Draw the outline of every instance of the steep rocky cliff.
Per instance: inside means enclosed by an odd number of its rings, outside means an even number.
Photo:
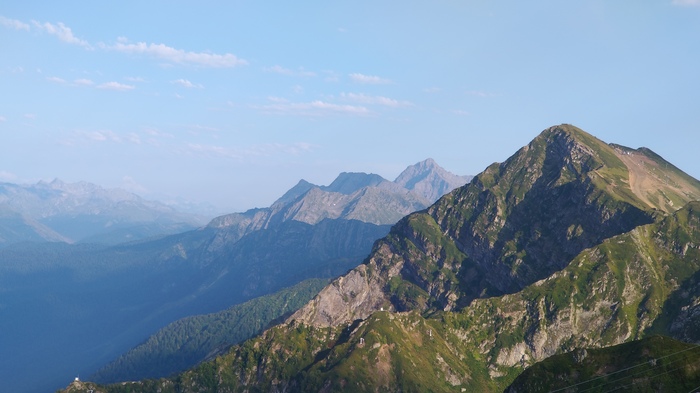
[[[331,324],[363,318],[381,307],[398,311],[438,309],[443,310],[459,310],[475,299],[513,293],[564,268],[578,253],[610,237],[627,232],[640,225],[647,224],[663,216],[660,206],[649,203],[647,195],[639,195],[638,190],[654,189],[657,194],[673,195],[676,207],[700,197],[700,183],[675,169],[666,171],[667,177],[658,175],[645,177],[646,187],[638,187],[636,182],[641,173],[655,173],[667,164],[661,159],[649,160],[649,149],[638,151],[618,146],[611,146],[572,126],[565,125],[548,129],[502,164],[493,164],[468,184],[443,197],[426,211],[409,215],[395,225],[388,236],[378,243],[364,265],[333,283],[315,300],[292,317],[313,324]],[[343,304],[337,299],[349,299]]]

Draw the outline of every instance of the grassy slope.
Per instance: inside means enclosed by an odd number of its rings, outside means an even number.
[[[685,343],[662,336],[651,336],[644,339],[601,349],[578,350],[565,354],[557,355],[535,365],[520,375],[506,391],[507,393],[526,392],[536,393],[557,391],[566,392],[607,392],[619,390],[627,392],[692,392],[700,386],[700,346]]]

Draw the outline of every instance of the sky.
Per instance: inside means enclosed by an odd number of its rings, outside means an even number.
[[[700,0],[464,1],[163,1],[68,2],[4,2],[0,11],[0,181],[23,184],[60,179],[66,182],[88,181],[108,188],[123,188],[149,199],[207,202],[223,213],[268,206],[301,179],[327,186],[341,172],[373,172],[393,181],[405,167],[430,158],[455,175],[476,175],[493,162],[502,162],[552,124],[574,124],[604,141],[632,147],[648,147],[697,179],[700,171]]]

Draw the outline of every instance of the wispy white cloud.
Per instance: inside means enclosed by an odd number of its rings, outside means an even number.
[[[268,101],[276,103],[286,103],[290,101],[286,99],[281,97],[274,96],[271,96],[267,97]]]
[[[120,136],[109,130],[98,130],[100,131],[95,131],[81,132],[77,134],[81,136],[88,140],[96,142],[115,142],[119,143],[122,142],[122,138]]]
[[[58,77],[52,76],[54,77],[47,77],[46,80],[55,83],[59,84],[63,84],[71,86],[84,86],[89,87],[94,86],[95,88],[107,90],[126,91],[135,89],[134,85],[125,84],[114,81],[102,83],[95,85],[95,83],[92,79],[82,78],[76,79],[71,82],[67,82],[65,79]]]
[[[335,104],[319,100],[308,102],[290,102],[273,100],[273,103],[257,107],[257,108],[266,113],[281,114],[287,114],[307,116],[321,116],[337,114],[346,115],[358,115],[363,116],[368,115],[372,112],[364,106]]]
[[[123,53],[147,55],[173,63],[196,65],[208,67],[230,67],[248,64],[247,60],[241,59],[230,53],[220,54],[204,52],[189,52],[181,49],[177,49],[163,44],[147,43],[143,42],[131,43],[124,37],[118,37],[116,43],[112,45],[101,43],[97,47],[107,50],[112,50]],[[35,29],[55,36],[60,40],[67,43],[81,46],[87,49],[93,49],[92,45],[86,40],[79,38],[73,33],[72,29],[61,22],[55,23],[32,21],[31,22]],[[29,24],[16,20],[0,16],[0,25],[13,29],[30,31],[31,27]]]
[[[87,41],[79,38],[74,35],[71,29],[60,22],[54,25],[54,24],[48,22],[42,23],[32,20],[33,25],[40,30],[57,37],[62,41],[67,43],[81,46],[87,49],[91,49],[92,47]]]
[[[353,73],[349,75],[354,82],[364,84],[389,84],[393,82],[388,79],[382,78],[378,76],[374,76],[366,75],[358,73]]]
[[[479,97],[485,98],[490,97],[494,97],[498,94],[489,92],[477,90],[469,90],[471,91],[467,91],[466,94]]]
[[[452,112],[456,115],[463,116],[468,116],[471,114],[467,111],[463,110],[455,110]]]
[[[438,87],[429,87],[422,90],[426,93],[436,93],[441,91],[442,89]]]
[[[202,52],[188,52],[184,50],[171,47],[164,44],[158,44],[141,42],[135,43],[129,43],[123,38],[113,45],[101,44],[102,48],[128,54],[140,54],[150,56],[170,62],[178,64],[184,64],[218,68],[225,68],[248,64],[247,61],[229,53],[221,54]]]
[[[0,116],[0,122],[5,122],[7,120],[6,117],[2,116]]]
[[[673,5],[682,6],[700,6],[700,0],[673,0],[672,3]]]
[[[51,82],[62,84],[66,83],[67,82],[63,79],[58,77],[53,76],[55,77],[47,77],[46,79]]]
[[[82,86],[90,86],[94,85],[94,82],[92,80],[84,78],[80,78],[82,79],[77,79],[73,81],[74,84]]]
[[[154,128],[149,127],[145,128],[144,127],[144,132],[153,137],[157,137],[162,138],[160,137],[170,138],[174,138],[174,135],[170,133],[164,132]]]
[[[23,115],[24,118],[29,119],[34,119],[38,116],[36,114],[32,113],[27,113]]]
[[[215,145],[191,144],[187,145],[187,152],[190,154],[202,155],[214,158],[224,158],[242,161],[248,159],[256,157],[268,157],[277,156],[281,154],[295,156],[312,151],[316,145],[304,142],[290,144],[283,144],[277,143],[256,145],[243,148],[235,148]]]
[[[114,143],[121,143],[122,139],[119,135],[110,130],[85,131],[81,130],[72,133],[71,135],[59,140],[59,144],[66,146],[77,146],[81,145],[111,142]]]
[[[280,153],[291,155],[299,155],[308,152],[312,151],[316,146],[310,143],[302,142],[291,144],[281,144],[277,143],[273,144],[265,144],[256,146],[251,151],[259,155],[266,156],[271,156]]]
[[[337,82],[340,80],[340,76],[336,72],[332,71],[323,71],[323,72],[326,76],[324,79],[324,81],[329,82]]]
[[[124,134],[120,134],[108,129],[91,131],[79,130],[74,132],[69,136],[60,141],[61,144],[69,146],[73,146],[89,144],[107,143],[124,144],[134,144],[139,145],[143,143],[141,136],[135,132],[131,132],[125,135]]]
[[[274,73],[290,76],[308,77],[312,77],[316,76],[316,72],[307,71],[301,67],[297,70],[288,69],[278,65],[275,66],[264,68],[264,71]]]
[[[220,130],[219,128],[201,125],[199,124],[195,124],[193,125],[189,125],[185,126],[189,134],[197,136],[205,133],[211,135],[216,135]]]
[[[199,84],[195,84],[185,79],[176,79],[178,80],[171,81],[171,83],[179,85],[183,87],[190,88],[199,88],[199,89],[203,88],[203,85]]]
[[[401,101],[382,96],[376,96],[368,95],[360,93],[341,93],[340,97],[346,100],[363,104],[368,105],[379,105],[391,107],[395,108],[409,106],[414,105],[408,101]]]
[[[125,139],[129,142],[133,143],[134,144],[139,144],[139,146],[142,142],[141,139],[139,135],[133,132],[132,132],[128,134]]]
[[[14,19],[10,19],[3,16],[0,16],[0,25],[4,26],[4,27],[13,29],[18,30],[24,30],[29,31],[30,29],[30,25],[26,23]]]
[[[96,86],[99,89],[111,90],[120,91],[127,91],[135,89],[135,86],[112,81],[113,82],[106,82]]]
[[[135,83],[140,83],[145,82],[145,79],[141,77],[124,77],[124,80]]]
[[[188,152],[195,153],[208,156],[216,156],[229,158],[236,159],[243,158],[235,149],[227,148],[222,146],[210,145],[195,144],[191,143],[192,144],[188,144]]]

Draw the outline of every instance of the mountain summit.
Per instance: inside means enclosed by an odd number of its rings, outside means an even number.
[[[437,165],[431,158],[407,168],[394,183],[376,174],[353,172],[342,172],[329,186],[318,186],[303,180],[288,191],[268,208],[250,210],[243,213],[235,213],[215,218],[208,226],[215,228],[226,228],[237,236],[267,227],[272,224],[292,220],[312,224],[316,224],[325,219],[338,219],[355,220],[378,225],[393,224],[409,213],[426,208],[437,199],[449,191],[467,183],[470,177],[454,175]]]
[[[435,201],[440,197],[449,192],[469,182],[474,176],[459,176],[451,173],[445,170],[436,163],[431,157],[405,169],[393,182],[421,195],[431,201]]]
[[[700,183],[646,148],[634,149],[605,143],[572,125],[551,126],[503,163],[493,164],[467,184],[441,198],[429,208],[404,217],[375,246],[362,264],[330,283],[316,297],[281,324],[232,349],[227,354],[173,379],[156,382],[158,388],[190,392],[211,389],[231,391],[503,391],[523,369],[549,356],[583,347],[605,347],[661,333],[683,339],[700,340],[696,327],[700,322]]]
[[[516,292],[564,268],[578,253],[611,237],[652,222],[664,211],[700,198],[700,183],[664,161],[648,149],[635,150],[605,143],[572,125],[550,127],[503,163],[491,165],[471,182],[447,195],[425,211],[409,215],[396,224],[389,235],[377,243],[367,262],[336,281],[293,317],[315,325],[334,325],[364,318],[381,308],[400,311],[437,309],[442,310],[462,309],[474,299]]]

